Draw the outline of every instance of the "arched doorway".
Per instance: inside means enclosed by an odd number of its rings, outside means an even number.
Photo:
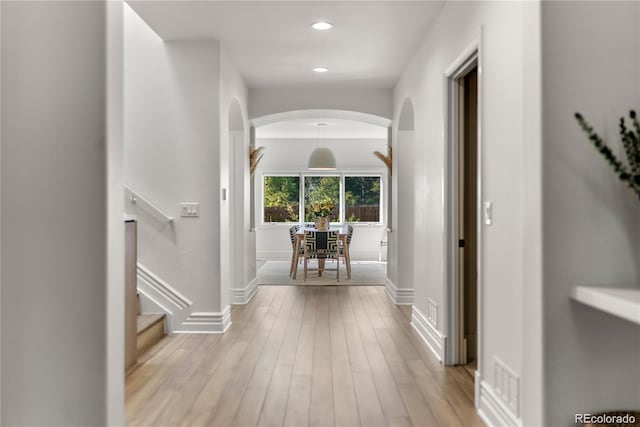
[[[292,224],[299,224],[313,220],[307,206],[324,188],[337,208],[331,220],[337,227],[345,227],[347,223],[355,227],[350,248],[354,264],[378,263],[369,267],[381,269],[380,280],[373,284],[383,284],[386,276],[386,265],[379,263],[379,249],[382,232],[388,225],[387,210],[389,185],[387,167],[373,154],[375,150],[387,154],[391,119],[353,111],[309,109],[278,113],[253,119],[251,123],[255,126],[255,145],[265,147],[264,157],[254,177],[255,184],[256,256],[260,266],[266,266],[257,273],[259,280],[274,263],[284,264],[288,261],[284,277],[288,283],[287,275],[290,269],[292,249],[288,231]],[[320,144],[332,149],[338,164],[337,170],[325,171],[309,170],[308,161],[310,154]],[[322,138],[318,138],[318,123],[326,124],[326,132]],[[364,194],[380,194],[379,203],[365,198]],[[352,188],[369,189],[356,194]],[[375,206],[370,210],[365,209],[364,205]],[[268,278],[273,282],[276,273]]]

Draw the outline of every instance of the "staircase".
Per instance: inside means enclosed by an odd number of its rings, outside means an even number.
[[[165,313],[142,313],[140,295],[137,291],[137,277],[136,273],[137,257],[137,225],[135,220],[126,220],[125,225],[126,234],[125,261],[125,372],[129,372],[134,367],[141,356],[165,336]]]
[[[137,293],[137,347],[136,356],[139,358],[150,348],[161,340],[166,334],[165,321],[166,315],[163,313],[141,313],[140,295]]]

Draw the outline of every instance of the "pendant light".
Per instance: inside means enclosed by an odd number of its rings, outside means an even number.
[[[313,170],[336,170],[336,160],[334,155],[329,148],[322,146],[325,136],[327,123],[317,123],[318,133],[318,142],[320,146],[313,150],[308,161],[308,169]]]

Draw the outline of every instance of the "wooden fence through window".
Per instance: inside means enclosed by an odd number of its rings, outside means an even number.
[[[358,205],[356,206],[346,206],[345,217],[348,222],[353,215],[353,222],[378,222],[380,219],[380,209],[378,205]],[[298,204],[292,206],[293,215],[292,216],[291,211],[284,207],[264,207],[264,222],[268,223],[273,222],[299,222],[298,213]]]

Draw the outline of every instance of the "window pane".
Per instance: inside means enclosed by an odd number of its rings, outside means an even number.
[[[380,222],[380,177],[355,176],[349,177],[345,177],[345,222],[356,222],[360,221],[367,222]]]
[[[305,203],[305,221],[313,221],[316,216],[329,216],[331,221],[340,221],[340,209],[339,205],[340,197],[340,177],[334,176],[307,176],[305,179],[305,193],[304,197]]]
[[[264,222],[299,222],[299,204],[300,178],[296,176],[264,176]]]

